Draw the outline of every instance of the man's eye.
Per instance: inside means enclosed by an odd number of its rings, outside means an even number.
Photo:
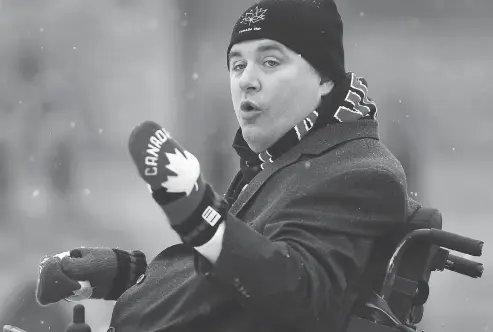
[[[245,64],[240,64],[242,63],[233,65],[232,70],[235,71],[243,70],[245,68]]]
[[[280,63],[278,61],[272,60],[268,60],[264,61],[264,63],[266,66],[271,68],[274,67],[278,66]]]

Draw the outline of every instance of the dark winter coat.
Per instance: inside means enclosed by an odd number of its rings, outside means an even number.
[[[362,277],[376,238],[396,225],[405,221],[407,213],[406,179],[401,165],[379,140],[376,120],[360,121],[328,125],[311,133],[254,178],[232,205],[227,218],[222,250],[214,267],[197,252],[182,245],[175,245],[161,252],[149,265],[144,279],[124,293],[116,303],[111,321],[112,331],[125,332],[129,331],[268,332],[338,332],[342,331],[361,287],[367,281]],[[232,182],[233,187],[240,176]]]

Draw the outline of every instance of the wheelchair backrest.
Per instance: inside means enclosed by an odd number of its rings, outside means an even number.
[[[421,322],[423,314],[423,305],[428,296],[428,284],[432,270],[432,261],[439,247],[419,240],[412,243],[403,256],[398,270],[394,287],[387,303],[400,321],[408,321],[414,324]],[[388,264],[399,242],[410,232],[417,229],[442,229],[442,215],[437,209],[420,207],[416,202],[411,202],[408,220],[377,240],[364,276],[364,281],[355,309],[355,314],[359,315],[363,310],[364,305],[373,292],[380,290],[385,276]]]

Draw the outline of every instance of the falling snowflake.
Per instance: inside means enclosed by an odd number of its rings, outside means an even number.
[[[77,49],[76,46],[73,46],[72,49],[75,50]]]
[[[90,195],[91,193],[90,189],[87,189],[87,188],[83,190],[83,194],[86,196]]]
[[[263,9],[256,6],[255,11],[251,10],[249,12],[245,13],[245,15],[242,21],[240,22],[242,23],[250,25],[253,23],[257,23],[257,22],[265,19],[265,15],[267,11],[267,9]]]
[[[192,78],[193,80],[197,80],[199,76],[197,73],[193,73]]]
[[[34,197],[38,197],[40,195],[40,191],[36,189],[36,190],[33,191],[32,196]]]
[[[364,17],[365,13],[362,11],[361,13],[360,11],[360,16],[363,17]]]
[[[103,129],[100,128],[98,131],[98,134],[102,134],[103,133]]]
[[[71,128],[75,128],[75,122],[71,121],[73,122],[70,122],[70,126]]]
[[[44,28],[42,26],[39,30],[40,32],[44,32]]]

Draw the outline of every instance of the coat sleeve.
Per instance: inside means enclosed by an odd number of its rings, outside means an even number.
[[[327,323],[336,320],[345,300],[345,292],[357,284],[367,262],[375,238],[394,224],[404,219],[406,208],[405,184],[399,182],[396,176],[385,170],[354,170],[325,182],[312,183],[282,206],[260,234],[231,214],[227,217],[222,249],[217,261],[214,265],[206,262],[204,258],[196,258],[196,269],[230,289],[236,299],[246,308],[254,311],[272,323],[301,328],[308,331],[327,331]]]

